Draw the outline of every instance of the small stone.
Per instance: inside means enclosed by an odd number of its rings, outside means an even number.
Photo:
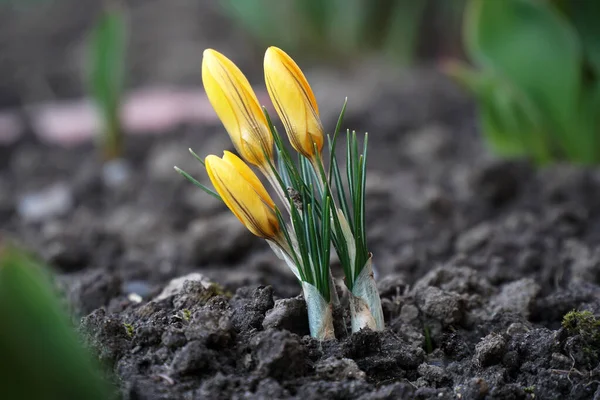
[[[301,336],[307,335],[310,333],[308,323],[308,315],[305,301],[301,298],[295,298],[276,300],[273,308],[268,310],[262,324],[264,329],[284,329]]]
[[[20,198],[17,207],[17,211],[24,220],[31,221],[42,221],[57,216],[61,216],[66,214],[73,208],[74,204],[73,195],[69,186],[63,183],[58,183],[44,189],[34,192],[26,194]]]
[[[190,274],[180,277],[172,279],[165,287],[162,291],[153,301],[160,301],[180,293],[183,289],[185,281],[197,281],[201,283],[204,288],[209,288],[213,284],[208,278],[203,275],[199,273],[190,273]]]
[[[128,183],[131,178],[132,174],[132,170],[130,166],[128,161],[124,159],[115,159],[104,163],[102,167],[102,180],[105,185],[109,188],[116,188]]]
[[[135,304],[138,304],[142,302],[143,300],[143,298],[139,295],[136,293],[129,293],[127,297],[129,301],[130,301]]]
[[[500,335],[492,333],[485,337],[476,345],[475,349],[474,362],[481,367],[486,367],[497,364],[501,361],[505,351],[506,343],[505,339]]]
[[[347,358],[337,359],[339,358],[331,357],[319,361],[315,366],[315,371],[320,379],[331,381],[341,381],[349,379],[358,380],[366,380],[366,374],[358,366],[354,360]]]
[[[139,280],[132,280],[130,281],[125,281],[122,285],[121,291],[129,295],[136,295],[141,299],[146,298],[151,294],[151,288],[147,281]]]
[[[514,336],[514,335],[527,333],[530,330],[525,324],[517,322],[513,322],[515,323],[511,323],[507,329],[506,334],[510,336]]]

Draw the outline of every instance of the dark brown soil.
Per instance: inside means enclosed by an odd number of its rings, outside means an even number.
[[[173,172],[173,164],[201,178],[202,168],[186,151],[190,146],[203,155],[231,147],[221,127],[183,127],[169,135],[130,138],[126,158],[133,174],[123,182],[111,185],[104,181],[92,145],[74,150],[47,147],[28,137],[0,151],[0,228],[36,251],[57,271],[57,282],[87,343],[113,375],[124,399],[409,399],[600,399],[600,349],[582,332],[561,328],[562,316],[574,309],[600,314],[600,170],[560,165],[536,170],[525,162],[496,161],[485,151],[478,136],[472,105],[449,83],[437,75],[423,72],[411,75],[405,85],[381,87],[360,104],[351,98],[346,126],[371,132],[367,206],[369,242],[373,254],[388,328],[382,333],[364,331],[349,336],[338,315],[338,341],[319,343],[307,336],[306,309],[297,284],[264,243],[250,234],[221,205]],[[57,185],[72,203],[24,220],[23,197]],[[213,285],[191,278],[163,296],[158,296],[171,279],[194,273],[203,274]],[[336,109],[325,116],[326,126],[332,127]],[[322,104],[324,110],[338,105]]]

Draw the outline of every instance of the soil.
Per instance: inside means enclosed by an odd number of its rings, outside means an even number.
[[[538,169],[523,161],[496,161],[485,149],[479,137],[473,105],[455,87],[437,74],[423,71],[410,75],[404,84],[380,86],[354,104],[351,96],[346,126],[371,131],[367,199],[368,233],[386,320],[386,331],[349,334],[342,317],[345,310],[337,310],[337,340],[320,343],[308,336],[306,310],[299,286],[262,241],[251,235],[224,207],[173,172],[174,164],[207,182],[200,165],[186,152],[189,146],[201,154],[218,153],[232,146],[220,126],[183,126],[167,135],[129,137],[125,159],[131,175],[107,181],[91,144],[71,150],[45,145],[29,135],[8,147],[0,147],[0,228],[39,253],[56,271],[57,283],[87,345],[95,351],[125,399],[534,399],[600,399],[600,341],[595,333],[576,326],[561,327],[564,315],[574,309],[600,315],[600,170],[559,164]],[[57,203],[27,208],[39,193],[53,193]],[[334,126],[335,112],[324,116],[326,126]],[[321,108],[338,107],[327,102]]]

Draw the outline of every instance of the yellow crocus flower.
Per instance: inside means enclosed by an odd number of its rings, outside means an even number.
[[[323,129],[319,115],[318,106],[314,95],[304,75],[298,66],[288,54],[276,47],[269,47],[265,53],[264,64],[265,79],[268,92],[278,114],[282,121],[290,141],[296,151],[311,159],[316,157],[314,146],[316,145],[319,154],[322,149],[324,140]]]
[[[280,242],[282,237],[278,219],[275,210],[275,204],[258,178],[250,168],[238,157],[232,153],[225,151],[222,159],[214,155],[210,155],[205,158],[205,164],[208,175],[214,187],[232,213],[254,234],[262,238]]]
[[[211,49],[206,49],[203,54],[202,71],[203,84],[210,102],[228,133],[237,151],[247,162],[259,167],[266,167],[268,161],[265,155],[271,160],[273,153],[273,141],[266,118],[255,94],[247,79],[235,64],[221,53]]]

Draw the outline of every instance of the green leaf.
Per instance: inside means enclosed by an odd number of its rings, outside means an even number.
[[[595,83],[586,87],[582,97],[580,117],[579,123],[577,127],[579,131],[578,135],[582,136],[581,140],[587,144],[584,148],[588,151],[584,153],[579,161],[589,164],[600,163],[600,157],[600,80]]]
[[[189,181],[202,190],[208,194],[214,197],[219,201],[223,201],[220,195],[198,181],[189,174],[186,172],[175,166],[174,169]]]
[[[108,158],[119,157],[121,150],[122,135],[120,123],[119,109],[124,83],[126,33],[125,24],[125,18],[121,9],[113,8],[106,11],[101,17],[91,33],[89,48],[88,83],[93,98],[100,110],[104,131],[101,137]]]
[[[465,42],[468,53],[478,66],[491,71],[506,79],[525,93],[550,122],[551,132],[569,157],[575,158],[580,148],[577,138],[568,134],[576,119],[581,90],[581,51],[575,31],[555,9],[548,2],[533,0],[505,0],[501,1],[471,0],[467,9],[465,25]]]
[[[547,133],[548,128],[543,124],[540,112],[532,101],[518,89],[492,71],[477,71],[463,64],[454,62],[445,66],[446,73],[468,88],[477,97],[483,133],[488,143],[494,152],[505,157],[516,157],[529,156],[539,163],[548,162],[552,157],[552,137]]]
[[[99,400],[115,398],[114,393],[100,375],[100,368],[83,347],[76,333],[53,290],[48,271],[43,269],[33,258],[14,247],[0,243],[0,318],[2,325],[0,332],[0,351],[3,367],[0,376],[0,386],[2,390],[2,397],[8,399],[82,399]]]
[[[384,44],[384,48],[395,60],[405,64],[413,61],[419,37],[419,32],[423,19],[427,4],[427,0],[396,0],[392,5],[389,15],[389,26],[385,36]],[[377,21],[381,25],[381,20]]]
[[[600,2],[593,0],[583,0],[581,1],[568,1],[565,5],[569,10],[572,15],[572,21],[579,34],[583,48],[584,53],[588,62],[594,70],[597,78],[600,79]]]

